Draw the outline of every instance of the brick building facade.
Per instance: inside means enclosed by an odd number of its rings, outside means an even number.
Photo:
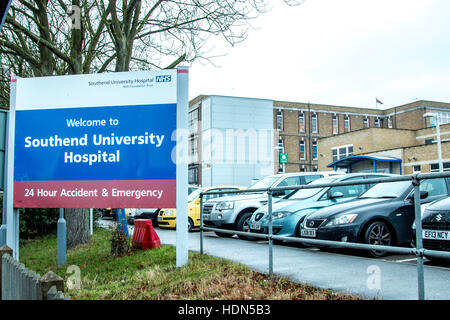
[[[450,103],[427,101],[419,101],[384,110],[335,106],[315,104],[274,101],[274,128],[277,129],[275,140],[289,156],[289,163],[283,164],[275,163],[275,172],[284,172],[326,170],[328,165],[333,159],[333,149],[338,151],[337,157],[344,157],[356,154],[364,154],[408,146],[411,153],[421,140],[414,137],[421,137],[421,129],[435,132],[434,128],[430,128],[430,119],[422,116],[428,112],[437,112],[443,114],[443,123],[450,123]],[[358,143],[353,143],[351,139],[357,139]],[[276,151],[273,158],[277,160]],[[356,150],[352,145],[358,145]],[[406,168],[404,174],[410,170]],[[443,149],[448,146],[443,144]],[[446,139],[444,134],[442,139]]]
[[[411,173],[420,166],[423,172],[427,172],[431,164],[437,162],[434,158],[436,145],[431,142],[435,133],[435,128],[431,127],[430,119],[422,116],[427,112],[441,113],[443,126],[441,130],[443,155],[444,160],[450,158],[448,147],[449,127],[446,123],[450,123],[450,103],[421,100],[388,109],[359,108],[309,103],[290,102],[273,100],[273,126],[274,134],[273,173],[287,172],[331,170],[327,166],[334,160],[354,155],[381,154],[393,154],[401,158],[401,165],[397,171],[406,174]],[[189,181],[196,184],[202,184],[201,124],[202,122],[201,103],[212,96],[198,96],[190,102],[191,135],[189,143],[192,154],[192,160],[190,164]],[[288,163],[279,164],[279,152],[288,153]],[[226,97],[229,104],[233,106],[233,99],[239,100],[244,98]],[[194,125],[194,121],[198,121],[199,125]],[[260,99],[252,99],[256,102]]]

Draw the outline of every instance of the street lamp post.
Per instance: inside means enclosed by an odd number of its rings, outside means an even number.
[[[430,117],[435,119],[436,133],[437,142],[438,154],[439,172],[443,172],[442,153],[441,145],[440,130],[440,124],[439,115],[435,113],[430,113],[428,112],[423,115],[424,118]]]

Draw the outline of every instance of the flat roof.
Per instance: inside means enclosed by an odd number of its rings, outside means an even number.
[[[335,167],[333,166],[342,167],[347,167],[354,164],[354,163],[365,160],[374,160],[380,162],[402,162],[402,160],[395,157],[387,156],[381,156],[359,155],[354,155],[356,156],[351,156],[341,159],[335,161],[327,165],[327,167]]]

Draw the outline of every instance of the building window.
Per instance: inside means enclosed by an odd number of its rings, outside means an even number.
[[[198,185],[199,183],[199,170],[198,166],[194,166],[194,167],[189,168],[188,173],[188,183],[191,184]]]
[[[305,117],[304,113],[299,113],[299,132],[305,132]]]
[[[339,160],[338,153],[338,149],[332,149],[332,160],[333,162]]]
[[[350,123],[350,116],[346,115],[344,117],[344,131],[346,132],[350,132],[351,128]]]
[[[375,120],[375,127],[380,128],[380,120],[381,119],[377,118]]]
[[[194,133],[198,131],[198,122],[199,118],[198,116],[199,112],[199,108],[198,108],[190,112],[189,113],[189,131],[190,133]]]
[[[276,116],[277,124],[277,129],[281,130],[282,132],[283,130],[283,112],[282,110],[278,110],[277,113],[277,118]]]
[[[346,145],[348,146],[343,146],[332,148],[332,156],[333,162],[347,157],[353,155],[353,145]]]
[[[306,160],[306,153],[305,142],[306,141],[302,140],[300,142],[300,160]]]
[[[312,156],[313,160],[317,160],[318,158],[318,147],[317,140],[314,140],[312,143]]]
[[[318,118],[317,114],[313,114],[311,117],[311,132],[314,133],[318,133]]]
[[[190,156],[193,158],[195,158],[197,156],[198,148],[198,141],[197,136],[191,135],[189,139],[189,144]],[[195,161],[197,160],[192,159],[191,161]]]
[[[318,167],[316,166],[313,167],[313,172],[318,172]]]
[[[430,164],[430,172],[439,172],[439,163],[432,163],[434,164]],[[450,171],[450,162],[444,162],[443,165],[443,170],[446,171]]]
[[[337,115],[333,115],[332,118],[332,134],[338,134],[339,132],[338,116]]]
[[[282,137],[279,137],[278,142],[278,149],[279,153],[284,153],[284,142]],[[278,172],[279,173],[285,173],[285,163],[279,163]]]
[[[283,138],[280,137],[278,141],[278,150],[280,153],[284,153],[284,143]]]
[[[413,173],[417,173],[421,172],[421,166],[419,165],[414,165],[413,168]]]
[[[370,118],[366,117],[363,119],[363,127],[365,128],[369,128],[370,126],[369,119]]]
[[[441,125],[444,124],[450,123],[450,112],[435,112],[431,110],[430,112],[435,113],[439,116],[439,122]],[[434,117],[430,117],[430,127],[434,127],[436,125]]]
[[[388,117],[388,128],[393,128],[392,118],[390,117]]]

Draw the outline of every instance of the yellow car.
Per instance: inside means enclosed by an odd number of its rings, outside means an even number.
[[[229,191],[240,190],[245,189],[245,187],[231,186],[221,186],[219,187],[208,187],[200,188],[189,194],[188,199],[188,220],[189,224],[188,227],[189,233],[195,227],[200,227],[200,193],[207,191]],[[176,209],[170,209],[164,208],[159,211],[157,219],[159,228],[176,228]],[[237,193],[231,193],[229,194],[225,193],[223,194],[219,194],[203,195],[203,202],[214,198],[225,196],[235,195]]]

